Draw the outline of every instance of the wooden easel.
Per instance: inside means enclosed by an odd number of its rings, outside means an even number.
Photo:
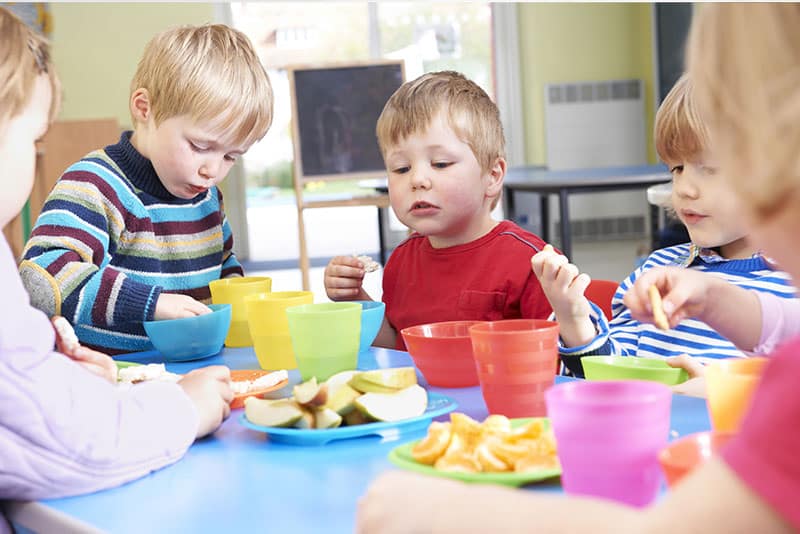
[[[336,207],[374,206],[380,209],[389,207],[389,196],[385,193],[375,193],[328,200],[308,200],[304,198],[306,185],[310,182],[365,179],[385,176],[385,170],[380,155],[374,135],[375,123],[388,97],[405,81],[404,68],[402,61],[387,61],[288,67],[293,116],[292,131],[294,150],[293,182],[296,196],[299,240],[299,264],[302,276],[303,289],[308,290],[310,286],[309,277],[310,259],[308,254],[305,230],[304,211],[308,209]],[[372,135],[375,153],[372,158],[376,163],[370,168],[359,167],[358,161],[353,161],[353,169],[348,168],[350,152],[346,149],[328,151],[329,158],[320,157],[314,169],[304,168],[304,157],[311,148],[303,144],[311,129],[322,139],[328,131],[319,118],[321,108],[326,105],[325,98],[310,100],[300,95],[305,89],[297,86],[308,73],[318,77],[330,76],[330,82],[316,88],[317,93],[329,91],[330,101],[346,101],[343,106],[330,106],[332,117],[341,124],[349,121],[349,129],[364,132],[368,127]],[[396,69],[399,74],[396,86],[387,83],[380,94],[383,100],[364,98],[358,101],[358,105],[364,105],[364,110],[353,109],[355,100],[349,88],[337,81],[347,76],[368,77],[370,69],[374,72],[382,68],[381,76],[385,83],[387,69]],[[364,84],[363,91],[374,90],[375,85]],[[308,119],[316,112],[317,121],[313,123]],[[354,145],[346,141],[340,146],[345,147]],[[355,160],[362,151],[353,151]],[[368,121],[372,124],[356,124],[359,121]],[[321,152],[321,147],[315,144],[314,148]],[[357,146],[362,149],[367,143],[362,143]],[[358,138],[351,143],[360,143]],[[346,94],[335,94],[339,90]]]

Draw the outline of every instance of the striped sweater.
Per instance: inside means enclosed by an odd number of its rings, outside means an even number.
[[[665,332],[650,324],[641,323],[631,318],[630,312],[622,301],[625,293],[642,273],[656,266],[678,266],[711,273],[743,288],[766,292],[785,298],[796,298],[796,291],[788,274],[774,270],[760,253],[748,259],[725,259],[711,251],[688,243],[654,251],[618,288],[612,302],[613,319],[608,323],[599,307],[592,303],[592,320],[599,334],[586,345],[569,348],[561,346],[559,350],[565,365],[574,375],[584,376],[580,360],[582,356],[608,354],[657,358],[662,358],[686,353],[705,363],[714,359],[746,356],[730,342],[704,323],[694,319],[685,319],[675,328]]]
[[[118,143],[89,154],[66,170],[49,195],[23,252],[20,272],[33,305],[49,315],[62,314],[73,324],[81,343],[110,354],[152,349],[141,322],[153,319],[157,300],[162,292],[184,294],[204,302],[210,301],[209,281],[244,274],[232,250],[233,237],[224,213],[221,193],[214,187],[192,199],[185,200],[173,196],[164,188],[151,163],[130,144],[130,132],[125,132]]]

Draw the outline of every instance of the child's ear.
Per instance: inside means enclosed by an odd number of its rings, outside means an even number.
[[[149,100],[149,93],[147,89],[140,88],[132,93],[130,100],[130,111],[135,121],[140,122],[146,122],[149,118],[151,114],[151,106]]]
[[[487,180],[488,178],[486,193],[488,197],[495,197],[501,194],[507,164],[504,158],[498,157],[487,174]]]

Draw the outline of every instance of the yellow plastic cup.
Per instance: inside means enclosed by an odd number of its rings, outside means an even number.
[[[287,307],[313,303],[313,293],[309,291],[284,291],[255,294],[245,297],[249,328],[255,351],[260,367],[265,370],[295,369],[297,365],[293,351],[286,312]]]
[[[297,366],[304,381],[314,377],[320,382],[341,371],[354,370],[357,365],[361,326],[362,305],[357,302],[332,302],[309,304],[287,308],[286,313]]]
[[[232,310],[231,324],[224,344],[229,347],[241,347],[252,346],[252,340],[250,334],[244,297],[253,294],[270,292],[272,279],[268,277],[234,277],[217,280],[210,282],[209,286],[212,297],[212,304],[231,304]]]
[[[758,357],[748,358],[721,360],[708,365],[705,372],[707,393],[707,403],[713,430],[719,433],[733,433],[738,431],[742,420],[749,407],[753,394],[760,380],[769,359]]]

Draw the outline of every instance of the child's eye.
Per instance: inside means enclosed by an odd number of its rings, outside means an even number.
[[[670,173],[673,174],[679,174],[683,172],[684,166],[682,165],[676,165],[670,169]]]
[[[204,152],[208,150],[208,147],[202,146],[199,145],[192,141],[189,141],[190,147],[191,145],[192,150],[199,152]]]
[[[433,162],[432,165],[433,167],[438,169],[442,169],[446,168],[452,164],[451,162]]]
[[[719,168],[715,167],[707,166],[702,166],[702,171],[706,174],[713,175],[717,174]]]
[[[392,169],[392,172],[396,174],[402,174],[406,173],[411,169],[407,166],[402,166],[400,167],[396,167]]]
[[[228,161],[233,162],[235,162],[237,158],[233,155],[228,154],[223,157]]]

